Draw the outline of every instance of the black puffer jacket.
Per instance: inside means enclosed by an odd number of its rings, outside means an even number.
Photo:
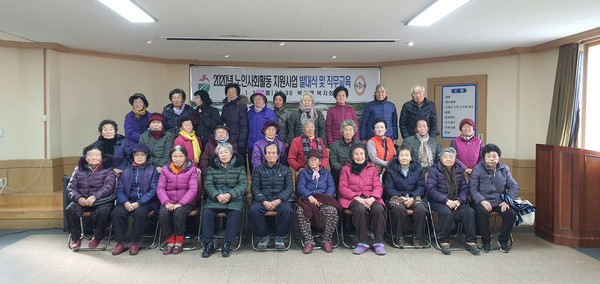
[[[252,194],[254,200],[260,203],[264,201],[272,201],[280,198],[283,201],[288,201],[291,197],[293,192],[292,177],[290,168],[279,163],[272,167],[271,167],[266,163],[254,169],[252,176]]]
[[[166,131],[173,133],[177,135],[179,131],[178,122],[179,117],[184,116],[188,117],[192,119],[194,115],[194,109],[190,106],[186,104],[183,104],[183,110],[181,114],[177,115],[174,111],[174,105],[171,103],[164,107],[162,113],[164,117],[163,127],[164,127]]]
[[[247,104],[249,101],[246,96],[241,95],[229,103],[226,98],[222,101],[224,105],[222,109],[221,116],[223,121],[229,128],[231,137],[238,145],[240,153],[245,154],[245,147],[248,137],[248,119],[247,110],[248,112]]]
[[[412,100],[405,103],[402,107],[399,122],[400,126],[400,130],[402,138],[404,138],[415,135],[415,120],[418,118],[423,118],[427,119],[429,129],[428,133],[434,139],[438,133],[437,128],[437,115],[435,105],[433,102],[429,101],[425,98],[422,106],[420,107]]]

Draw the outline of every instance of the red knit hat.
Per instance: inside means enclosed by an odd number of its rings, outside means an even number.
[[[466,118],[462,120],[461,119],[459,126],[459,130],[461,130],[463,125],[465,124],[469,124],[470,125],[474,128],[475,128],[475,124],[473,120],[474,119]]]
[[[155,113],[157,112],[153,113],[152,113],[150,117],[150,122],[155,121],[153,120],[157,120],[160,121],[164,123],[164,116],[160,113]]]

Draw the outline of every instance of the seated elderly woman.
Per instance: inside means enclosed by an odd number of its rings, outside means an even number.
[[[139,243],[141,236],[148,226],[148,214],[152,211],[158,212],[159,206],[160,205],[156,196],[156,189],[159,177],[158,173],[153,166],[147,163],[149,152],[149,148],[144,144],[138,143],[132,149],[132,156],[133,163],[125,168],[118,181],[116,197],[117,197],[117,205],[112,212],[111,215],[114,225],[115,237],[117,244],[112,251],[112,255],[118,255],[122,253],[127,249],[124,244],[128,225],[129,216],[133,216],[133,223],[131,237],[131,242],[128,248],[130,256],[139,254]]]
[[[300,173],[298,178],[297,193],[299,197],[298,205],[296,210],[299,229],[305,241],[303,253],[307,254],[311,253],[315,245],[314,237],[311,232],[311,221],[316,227],[320,227],[321,217],[324,217],[325,223],[322,247],[325,252],[330,253],[333,251],[332,236],[337,224],[339,218],[338,213],[341,209],[340,205],[334,197],[335,191],[335,187],[332,175],[328,170],[321,166],[322,157],[320,152],[314,149],[310,149],[307,154],[308,162],[307,168]]]
[[[431,208],[438,213],[438,231],[437,236],[443,255],[451,255],[450,242],[450,233],[457,218],[462,222],[467,244],[466,249],[474,255],[478,255],[480,251],[476,244],[475,225],[475,212],[467,203],[468,187],[464,174],[464,170],[460,165],[456,163],[456,149],[449,147],[442,149],[440,161],[430,168],[427,180],[428,189],[427,192]]]
[[[425,225],[427,211],[424,205],[421,201],[426,195],[424,174],[419,163],[412,160],[410,147],[400,147],[398,157],[389,162],[387,169],[384,175],[384,195],[388,208],[391,221],[395,230],[394,234],[396,238],[395,242],[400,247],[404,247],[403,233],[408,230],[413,232],[413,247],[418,248],[423,248],[423,236]],[[408,209],[413,211],[412,216],[408,216]]]
[[[162,168],[157,188],[157,195],[162,206],[159,211],[159,220],[163,237],[167,237],[167,246],[163,252],[164,255],[181,253],[184,240],[184,235],[186,228],[186,218],[190,212],[194,210],[198,188],[198,172],[191,159],[187,158],[188,154],[185,148],[180,146],[175,146],[170,152],[170,162]]]
[[[350,151],[351,159],[343,168],[340,175],[339,192],[339,201],[343,209],[349,209],[352,213],[352,219],[359,242],[353,252],[358,255],[362,254],[368,250],[370,246],[367,242],[367,236],[370,228],[374,235],[374,243],[373,245],[375,253],[379,255],[384,255],[385,251],[383,240],[386,223],[386,216],[384,203],[382,199],[383,190],[379,177],[377,168],[371,163],[367,161],[365,146],[361,144],[353,145]]]
[[[353,145],[358,144],[364,144],[361,140],[355,139],[357,132],[357,124],[352,120],[349,119],[342,122],[340,128],[342,139],[336,141],[331,145],[330,145],[329,162],[336,187],[339,183],[339,176],[342,169],[345,164],[350,161],[351,158],[349,154],[350,149]]]
[[[92,145],[99,146],[103,154],[109,154],[113,156],[114,162],[114,170],[117,177],[122,171],[131,161],[129,160],[130,154],[130,147],[134,145],[128,145],[125,135],[117,134],[118,128],[117,123],[111,120],[104,120],[99,123],[98,130],[100,134],[97,140]]]
[[[110,218],[110,212],[113,207],[115,184],[115,174],[112,167],[114,162],[111,155],[103,155],[103,148],[93,145],[83,148],[83,156],[79,159],[78,164],[73,173],[67,187],[69,199],[72,201],[66,208],[64,212],[72,242],[70,246],[73,251],[78,251],[81,246],[82,236],[80,218],[85,211],[92,211],[92,217],[96,225],[94,231],[93,238],[88,245],[89,248],[97,248],[100,242],[104,237]]]
[[[209,257],[215,250],[213,242],[213,237],[215,229],[215,219],[218,213],[225,212],[227,217],[225,239],[221,249],[221,256],[228,257],[231,251],[231,244],[234,240],[240,229],[240,223],[242,216],[242,209],[245,201],[244,194],[247,189],[247,179],[245,165],[245,161],[242,156],[238,154],[234,154],[232,145],[226,142],[217,146],[216,150],[217,156],[212,162],[207,172],[205,183],[205,189],[207,193],[207,198],[202,211],[202,241],[204,245],[203,258]]]
[[[289,151],[287,160],[289,165],[296,171],[306,168],[306,160],[305,156],[310,149],[315,149],[322,153],[323,157],[323,166],[328,168],[328,152],[325,147],[324,139],[315,136],[315,125],[313,121],[309,120],[303,124],[303,134],[293,139]]]
[[[457,163],[461,163],[464,167],[467,174],[470,174],[477,163],[482,160],[481,150],[483,147],[483,143],[475,134],[475,124],[473,120],[469,118],[466,118],[460,121],[459,126],[461,133],[460,135],[451,141],[451,147],[457,150]]]
[[[387,129],[387,122],[383,119],[380,118],[375,120],[373,124],[373,128],[375,135],[367,141],[367,149],[370,160],[374,165],[381,169],[385,169],[390,161],[396,156],[394,143],[392,139],[385,136]]]
[[[420,163],[424,171],[428,172],[428,169],[439,161],[439,157],[441,150],[441,144],[434,138],[430,137],[428,131],[429,131],[428,120],[424,118],[417,118],[415,122],[415,135],[404,138],[402,145],[411,148],[411,155],[416,161]]]
[[[264,153],[264,150],[267,145],[274,144],[278,146],[280,153],[282,153],[280,160],[284,165],[287,165],[287,160],[286,147],[284,143],[276,136],[279,132],[279,125],[275,121],[269,120],[263,124],[262,133],[266,136],[259,140],[254,144],[252,157],[251,160],[253,167],[257,167],[264,163],[266,160]]]
[[[476,165],[471,173],[470,192],[476,213],[477,226],[481,236],[484,252],[490,252],[491,248],[490,244],[491,238],[489,227],[489,216],[492,211],[497,212],[502,218],[502,224],[501,231],[498,237],[498,242],[500,246],[500,251],[506,253],[511,252],[508,243],[516,217],[515,211],[502,199],[501,194],[506,193],[512,200],[517,199],[519,190],[519,186],[512,176],[508,166],[499,162],[501,155],[501,151],[499,147],[494,144],[488,144],[483,147],[482,152],[484,160]]]

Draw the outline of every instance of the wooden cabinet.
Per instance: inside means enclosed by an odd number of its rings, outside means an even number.
[[[582,149],[538,144],[536,148],[536,211],[535,234],[540,237],[555,244],[576,247],[600,248],[600,152]]]

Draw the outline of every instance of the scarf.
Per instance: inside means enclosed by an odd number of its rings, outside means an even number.
[[[442,166],[443,169],[446,182],[446,185],[448,189],[448,193],[447,198],[450,200],[455,200],[457,197],[457,185],[455,171],[455,165],[453,165],[449,170],[446,166]]]
[[[420,136],[419,134],[415,134],[415,136],[420,142],[420,144],[418,156],[418,160],[421,164],[423,168],[428,168],[433,165],[433,156],[430,148],[428,144],[429,136],[428,132],[425,136]]]
[[[185,104],[180,107],[182,108],[178,110],[175,106],[173,106],[173,110],[175,114],[179,116],[180,115],[182,114],[185,108]]]
[[[179,135],[191,141],[192,142],[194,159],[194,163],[196,164],[199,162],[201,151],[200,145],[194,131],[191,132],[193,133],[188,133],[184,130],[180,130]]]
[[[164,128],[161,128],[161,130],[149,130],[150,135],[155,139],[157,140],[163,136],[165,132]]]
[[[474,138],[474,135],[468,137],[466,136],[461,135],[461,138],[466,141],[468,142],[469,141]]]
[[[316,181],[315,184],[315,190],[317,186],[318,188],[318,180],[320,177],[319,169],[315,170],[313,170],[312,179]]]
[[[256,113],[258,113],[264,109],[266,107],[264,106],[260,108],[259,108],[255,105],[254,104],[254,109]]]
[[[305,155],[305,161],[308,161],[306,155],[311,148],[311,142],[307,136],[306,135],[302,135],[302,138],[303,152]],[[316,142],[317,146],[317,150],[322,154],[323,154],[323,150],[321,146],[321,142],[320,138],[315,136],[314,138]]]
[[[92,172],[96,172],[96,170],[100,169],[102,166],[102,161],[95,167],[90,166],[92,165],[87,164],[87,166]]]
[[[142,117],[142,116],[146,115],[147,111],[145,107],[141,110],[139,110],[139,111],[134,108],[132,108],[132,111],[134,115],[138,118]]]
[[[176,167],[172,161],[169,165],[169,167],[174,174],[177,175],[182,171],[184,166],[183,165],[180,167]]]
[[[300,106],[301,116],[301,125],[304,125],[306,121],[308,121],[310,120],[314,122],[317,118],[317,113],[316,109],[313,108],[315,107],[306,107]]]
[[[221,144],[227,142],[229,140],[229,136],[228,134],[224,140],[220,140],[216,137],[214,137],[215,141],[217,141],[218,144]]]
[[[135,167],[142,167],[146,165],[146,162],[145,162],[141,164],[137,164],[136,162],[132,162],[132,166]]]
[[[113,155],[114,155],[114,147],[117,141],[116,136],[117,138],[116,134],[115,137],[111,139],[107,139],[101,136],[100,135],[99,139],[102,143],[102,153]]]
[[[361,164],[357,164],[357,163],[353,161],[355,160],[351,160],[351,170],[350,168],[351,173],[355,175],[359,175],[366,166],[367,165],[367,161],[365,159],[365,162]]]

